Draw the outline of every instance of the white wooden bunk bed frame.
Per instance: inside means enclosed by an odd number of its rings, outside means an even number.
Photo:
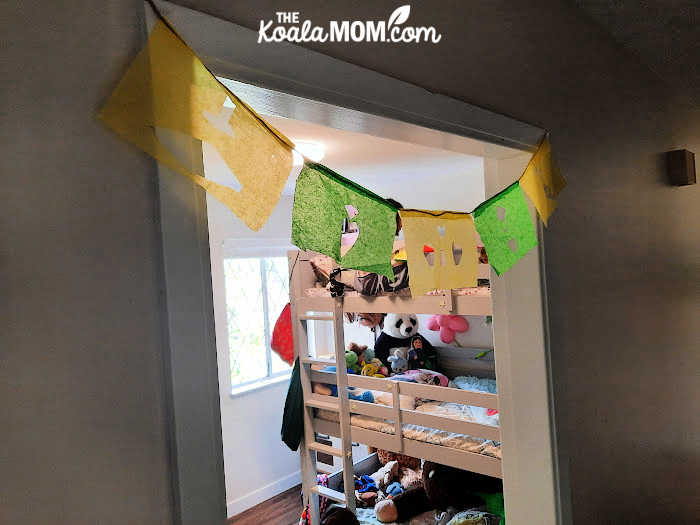
[[[290,251],[290,295],[295,353],[300,354],[300,373],[304,399],[304,435],[300,448],[304,503],[309,505],[311,525],[318,525],[320,521],[318,496],[323,496],[355,510],[352,441],[496,477],[502,477],[501,460],[491,456],[406,438],[402,431],[402,424],[411,424],[500,442],[500,428],[401,408],[400,395],[495,409],[499,408],[498,395],[464,390],[455,388],[412,383],[346,373],[344,325],[344,312],[408,313],[474,315],[492,315],[491,295],[456,295],[450,291],[440,295],[420,296],[390,295],[370,297],[348,292],[343,297],[307,296],[305,290],[314,286],[316,280],[306,252]],[[333,321],[335,359],[320,359],[309,356],[307,321]],[[344,493],[317,485],[316,451],[342,458]],[[347,399],[347,386],[392,393],[392,407]],[[351,425],[351,413],[369,416],[393,422],[394,433],[390,434]],[[312,383],[338,384],[338,397],[331,397],[312,393]],[[340,436],[342,446],[338,448],[316,442],[316,433]],[[339,423],[316,417],[315,409],[338,412]],[[312,365],[336,365],[337,374],[313,369]],[[479,264],[479,278],[490,278],[490,266]]]

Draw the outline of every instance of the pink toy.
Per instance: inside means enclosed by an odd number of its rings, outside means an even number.
[[[440,338],[443,343],[449,344],[454,342],[456,333],[461,333],[469,330],[469,323],[464,317],[456,315],[434,315],[428,320],[427,327],[432,331],[440,331]]]

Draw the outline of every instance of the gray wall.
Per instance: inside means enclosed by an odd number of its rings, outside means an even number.
[[[553,130],[554,147],[570,183],[545,238],[557,408],[570,471],[575,523],[693,522],[700,512],[699,382],[700,356],[696,316],[700,306],[700,187],[672,188],[665,185],[659,152],[682,146],[700,153],[700,114],[572,8],[554,0],[538,7],[506,1],[413,3],[412,24],[438,26],[444,38],[438,46],[380,46],[369,44],[325,44],[316,48],[331,55]],[[0,400],[1,449],[0,514],[1,523],[166,523],[169,519],[167,457],[162,392],[160,310],[161,268],[158,251],[153,164],[115,139],[94,121],[94,113],[138,45],[142,8],[138,1],[98,3],[75,1],[59,6],[20,4],[3,13],[4,61],[22,76],[2,83],[3,204],[0,208],[1,335]],[[398,3],[384,0],[353,8],[351,3],[296,0],[291,7],[321,24],[330,19],[385,19]],[[263,1],[179,0],[188,5],[253,28],[289,2]]]
[[[171,524],[170,480],[163,397],[161,310],[162,267],[158,233],[154,163],[107,133],[94,116],[126,64],[141,45],[143,8],[141,1],[107,2],[76,1],[66,2],[16,2],[3,4],[0,32],[3,36],[0,131],[2,184],[0,191],[0,505],[1,524]]]

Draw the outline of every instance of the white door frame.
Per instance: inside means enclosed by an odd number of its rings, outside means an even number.
[[[257,32],[162,0],[153,0],[161,12],[216,75],[259,87],[251,90],[244,84],[235,84],[234,91],[251,106],[261,112],[439,148],[484,156],[487,197],[515,181],[528,155],[513,155],[513,149],[532,152],[544,131],[539,128],[429,91],[291,44],[257,44]],[[205,192],[188,180],[159,165],[159,177],[169,349],[167,358],[170,428],[172,447],[174,500],[177,524],[222,523],[226,518],[224,473]],[[511,525],[568,523],[569,494],[567,478],[557,452],[550,374],[542,235],[539,227],[540,249],[531,252],[502,277],[492,277],[497,377],[499,387],[507,520]],[[193,163],[201,163],[201,143],[181,140],[172,146]],[[155,20],[150,5],[144,4],[149,28]]]

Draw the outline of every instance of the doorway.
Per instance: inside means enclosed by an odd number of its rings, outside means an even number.
[[[380,138],[482,158],[485,197],[489,197],[518,178],[543,130],[473,106],[435,95],[418,88],[295,46],[280,47],[273,56],[257,44],[253,31],[165,2],[156,3],[215,74],[232,79],[231,89],[262,114],[275,118],[293,119]],[[170,348],[168,367],[172,385],[171,397],[174,485],[181,523],[218,522],[223,516],[224,491],[220,399],[224,394],[217,366],[207,205],[201,192],[161,167],[160,188]],[[546,313],[542,299],[542,252],[534,250],[509,272],[493,282],[494,303],[501,305],[494,313],[494,342],[502,356],[496,359],[497,376],[503,387],[500,403],[507,505],[509,523],[556,523],[560,505],[558,461],[554,445],[546,332]],[[201,144],[180,144],[194,163],[203,157]]]

